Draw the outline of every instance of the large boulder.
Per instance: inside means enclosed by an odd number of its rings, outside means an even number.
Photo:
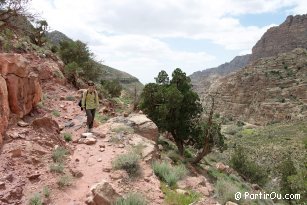
[[[8,93],[5,79],[0,74],[0,145],[2,144],[3,138],[2,140],[2,135],[6,129],[8,124],[9,112],[10,112],[9,110],[8,97]]]
[[[135,132],[136,133],[146,138],[151,140],[156,141],[158,137],[158,128],[155,123],[148,118],[143,114],[133,114],[129,116],[128,120],[132,122]]]
[[[93,200],[96,205],[109,205],[113,204],[120,195],[118,194],[108,182],[104,181],[94,185],[91,189],[91,190],[93,196]]]
[[[28,60],[19,54],[0,54],[0,73],[6,80],[7,89],[8,93],[8,101],[11,112],[15,114],[20,118],[29,113],[36,104],[41,100],[42,94],[42,90],[41,86],[39,82],[38,74],[36,74],[32,66]]]
[[[60,133],[60,128],[57,122],[51,118],[47,117],[43,117],[41,118],[35,119],[32,123],[33,128],[39,130],[43,131],[47,131],[49,133]]]

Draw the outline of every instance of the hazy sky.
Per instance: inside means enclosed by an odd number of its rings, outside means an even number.
[[[171,0],[32,0],[32,8],[43,18],[47,20],[51,30],[58,30],[75,40],[80,40],[88,44],[95,55],[97,60],[101,60],[107,65],[134,75],[144,84],[154,80],[160,70],[165,70],[170,74],[175,68],[179,67],[188,74],[207,68],[214,67],[231,60],[234,56],[250,53],[253,46],[266,30],[270,27],[282,23],[289,14],[307,14],[307,0]]]

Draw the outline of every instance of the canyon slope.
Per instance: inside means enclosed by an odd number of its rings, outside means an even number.
[[[246,120],[257,124],[261,124],[293,118],[300,118],[305,116],[306,98],[306,62],[307,56],[305,55],[307,46],[307,15],[298,15],[296,16],[290,16],[279,26],[270,28],[262,37],[252,49],[252,54],[245,57],[240,57],[240,63],[236,62],[237,57],[227,65],[234,66],[226,72],[223,72],[223,66],[194,73],[190,77],[195,90],[205,102],[209,100],[208,96],[217,91],[220,93],[218,99],[219,101],[217,110],[227,116],[233,117],[237,119]]]

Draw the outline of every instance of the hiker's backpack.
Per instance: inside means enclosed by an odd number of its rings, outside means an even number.
[[[79,100],[78,105],[81,109],[82,110],[83,110],[82,105],[82,101],[84,93],[83,91],[81,99]],[[86,100],[88,92],[88,89],[86,92],[85,103],[84,107],[86,107]],[[96,97],[96,95],[95,96],[95,100],[97,100]],[[96,90],[95,93],[96,94]]]
[[[81,109],[82,110],[83,110],[82,105],[82,101],[84,93],[83,91],[81,99],[79,100],[78,105]],[[86,99],[85,99],[85,103],[84,107],[86,107]],[[86,91],[86,97],[85,98],[87,97],[88,91]]]

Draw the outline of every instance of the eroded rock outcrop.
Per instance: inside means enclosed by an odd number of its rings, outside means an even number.
[[[3,140],[2,139],[2,135],[4,132],[8,124],[9,112],[8,95],[6,84],[6,82],[4,78],[0,74],[0,145],[1,145]]]
[[[56,82],[65,83],[61,69],[63,67],[63,63],[58,60],[57,61],[47,58],[42,58],[36,55],[32,54],[1,53],[0,56],[0,146],[2,143],[2,136],[8,125],[9,119],[11,114],[17,116],[17,118],[21,118],[31,112],[31,111],[38,103],[42,97],[42,89],[40,81],[49,80],[53,79]]]
[[[307,50],[298,48],[290,52],[281,54],[275,57],[265,58],[261,59],[239,71],[223,78],[210,86],[209,94],[217,91],[220,95],[216,99],[217,111],[223,115],[255,124],[263,125],[267,123],[296,119],[304,119],[307,115]]]
[[[267,31],[255,45],[252,50],[251,62],[252,62],[260,58],[274,56],[280,53],[288,52],[296,48],[307,48],[307,14],[304,15],[288,16],[284,23],[278,26],[270,28]]]
[[[29,113],[32,109],[41,99],[42,94],[42,90],[39,81],[38,75],[32,70],[30,62],[25,58],[21,55],[17,54],[0,54],[0,72],[2,76],[6,79],[6,84],[8,92],[8,98],[10,110],[13,113],[21,117]]]

